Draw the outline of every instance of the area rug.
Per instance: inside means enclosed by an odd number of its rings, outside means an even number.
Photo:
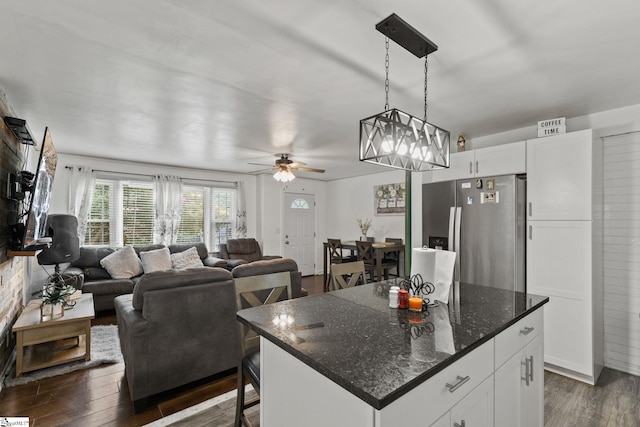
[[[146,425],[143,427],[211,427],[209,426],[224,427],[233,426],[235,417],[237,390],[233,390],[220,396],[211,399],[168,416]],[[259,405],[256,405],[245,412],[254,427],[259,426]],[[248,400],[256,397],[256,393],[249,384],[246,390]]]
[[[15,363],[4,381],[4,387],[10,387],[25,384],[30,382],[96,366],[104,364],[122,363],[123,359],[120,348],[117,325],[101,325],[91,327],[91,361],[78,361],[25,373],[19,378],[15,378]]]

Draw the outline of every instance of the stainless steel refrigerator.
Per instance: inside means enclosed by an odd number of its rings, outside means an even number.
[[[454,279],[463,282],[519,291],[525,291],[526,203],[526,176],[506,175],[435,183],[423,185],[422,220],[423,246],[455,251],[457,255]]]

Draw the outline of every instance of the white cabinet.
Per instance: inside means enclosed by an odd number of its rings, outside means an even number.
[[[527,141],[528,218],[532,220],[591,220],[592,204],[593,155],[592,145],[593,135],[591,130],[586,130]]]
[[[515,354],[496,370],[494,377],[495,387],[495,427],[542,427],[544,422],[543,410],[544,404],[543,333],[537,333],[524,348],[518,350]]]
[[[494,377],[491,375],[466,396],[449,411],[429,427],[462,427],[466,426],[489,427],[494,427]]]
[[[478,177],[524,173],[526,169],[526,141],[519,142],[468,151],[455,153],[450,154],[450,167],[447,169],[440,169],[429,172],[425,172],[425,178],[422,182],[435,182]]]
[[[451,427],[463,427],[467,426],[490,427],[494,427],[494,377],[493,375],[488,378],[455,406],[451,409]]]
[[[602,142],[589,130],[527,141],[527,192],[528,202],[527,241],[527,292],[549,296],[550,302],[545,307],[544,360],[547,369],[594,385],[603,367],[604,336],[603,331],[603,264],[602,177]]]

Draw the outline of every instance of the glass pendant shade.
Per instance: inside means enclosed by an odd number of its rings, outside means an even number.
[[[282,182],[288,182],[292,181],[295,177],[295,175],[291,172],[290,171],[285,169],[278,170],[273,176],[277,181]]]
[[[359,148],[361,161],[412,171],[423,171],[449,167],[449,146],[450,136],[449,132],[395,108],[364,119],[360,120],[360,137]]]

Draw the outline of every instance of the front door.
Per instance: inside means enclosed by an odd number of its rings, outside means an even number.
[[[315,257],[315,196],[310,194],[290,193],[285,193],[284,220],[284,256],[295,260],[303,276],[313,275],[315,271],[314,263]]]

